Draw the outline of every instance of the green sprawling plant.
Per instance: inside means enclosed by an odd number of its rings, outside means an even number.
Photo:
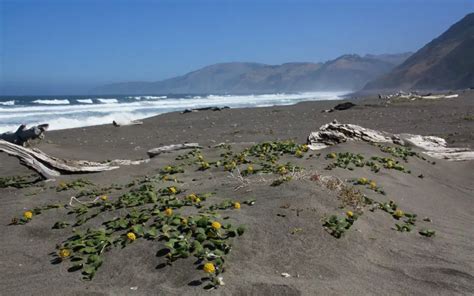
[[[42,179],[39,176],[35,175],[25,175],[21,176],[0,177],[0,188],[5,188],[9,187],[18,188],[25,188],[33,186],[39,181]]]
[[[325,219],[324,222],[323,226],[330,234],[336,238],[341,238],[346,231],[350,229],[350,228],[357,219],[358,215],[353,213],[350,211],[348,211],[345,217],[339,217],[336,215],[332,215],[328,218]]]

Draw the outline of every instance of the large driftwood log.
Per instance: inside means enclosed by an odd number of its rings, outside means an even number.
[[[57,158],[46,154],[38,149],[29,149],[0,139],[0,152],[4,152],[19,159],[21,163],[40,174],[43,178],[48,179],[59,176],[62,174],[89,173],[107,171],[116,169],[120,166],[137,165],[148,163],[151,159],[133,160],[121,160],[119,159],[106,162],[96,162],[81,160],[66,160]],[[164,146],[152,149],[148,153],[151,158],[162,153],[185,149],[202,148],[196,143],[190,143],[186,144],[179,144]]]
[[[198,143],[187,143],[183,144],[177,144],[169,145],[151,149],[147,152],[150,158],[152,158],[162,153],[185,149],[189,149],[202,148]]]
[[[435,95],[430,93],[430,94],[421,95],[415,92],[411,92],[407,93],[401,91],[394,94],[391,94],[383,96],[384,95],[379,94],[379,99],[384,99],[388,100],[393,99],[397,99],[418,100],[428,100],[447,99],[456,98],[460,95],[456,94],[439,94]]]
[[[63,160],[48,155],[37,149],[29,149],[0,139],[0,150],[12,156],[19,158],[21,163],[37,172],[46,179],[58,176],[62,173],[88,173],[106,171],[115,169],[119,166],[114,166],[108,163],[101,163],[79,160]]]
[[[311,133],[308,138],[308,144],[310,149],[315,150],[323,149],[330,146],[349,141],[363,141],[371,143],[392,143],[407,146],[414,146],[422,149],[424,153],[434,158],[451,160],[455,161],[468,160],[474,160],[474,152],[466,148],[453,148],[447,147],[447,143],[443,138],[431,136],[425,136],[409,134],[391,134],[386,132],[369,129],[353,124],[341,124],[336,121],[321,126],[319,131]]]
[[[23,146],[31,140],[44,137],[44,132],[48,129],[49,125],[47,124],[43,124],[31,127],[27,130],[26,125],[21,125],[14,133],[10,132],[0,134],[0,139],[15,144]]]

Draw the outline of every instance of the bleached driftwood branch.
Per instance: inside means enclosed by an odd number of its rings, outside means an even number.
[[[116,169],[120,166],[135,165],[139,165],[144,163],[148,163],[151,159],[133,160],[123,160],[119,159],[106,162],[96,162],[81,160],[70,160],[60,159],[49,155],[35,148],[31,149],[0,139],[0,152],[4,152],[11,156],[17,157],[20,161],[20,163],[35,171],[46,179],[59,176],[62,174],[89,173],[107,171]],[[196,143],[188,143],[186,144],[175,144],[151,149],[148,153],[151,158],[162,153],[185,149],[202,148]]]
[[[315,150],[323,149],[330,146],[349,141],[363,141],[371,143],[392,143],[407,146],[414,146],[422,149],[424,153],[434,158],[452,160],[454,161],[469,160],[474,160],[474,152],[466,148],[453,148],[447,147],[447,143],[443,138],[431,136],[425,136],[409,134],[391,134],[386,132],[374,130],[362,127],[358,125],[350,124],[341,124],[336,121],[332,121],[334,122],[321,126],[317,132],[312,132],[308,138],[308,144],[310,149]]]
[[[428,100],[447,99],[456,98],[460,95],[456,94],[438,94],[436,95],[432,94],[420,95],[415,92],[411,92],[407,93],[401,91],[394,94],[391,94],[383,96],[384,95],[379,94],[379,98],[388,100],[391,99],[399,99],[418,100]]]
[[[0,139],[0,150],[10,155],[18,158],[22,164],[34,170],[46,179],[58,176],[62,173],[86,173],[106,171],[115,169],[119,166],[114,166],[108,163],[102,163],[79,160],[65,160],[56,158],[48,155],[37,149],[29,149]]]
[[[159,148],[154,148],[150,150],[147,152],[150,158],[154,157],[162,153],[164,153],[179,150],[188,149],[203,148],[197,143],[186,143],[184,144],[176,144],[158,147]]]

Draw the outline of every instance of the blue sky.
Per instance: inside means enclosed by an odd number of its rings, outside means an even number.
[[[5,90],[16,94],[40,92],[61,94],[85,92],[91,87],[105,83],[142,80],[154,81],[185,73],[212,63],[235,61],[248,61],[275,64],[294,61],[325,61],[347,53],[367,54],[393,53],[415,51],[434,38],[468,13],[474,11],[474,0],[368,0],[284,1],[234,0],[194,1],[174,0],[165,1],[73,0],[0,0],[0,79]]]

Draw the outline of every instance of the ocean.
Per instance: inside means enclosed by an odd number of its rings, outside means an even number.
[[[112,123],[114,120],[119,123],[123,123],[133,120],[142,119],[160,114],[192,108],[213,107],[213,106],[222,107],[227,106],[231,108],[262,107],[281,105],[290,105],[305,101],[334,100],[341,99],[346,92],[308,92],[287,94],[285,93],[253,95],[151,95],[116,96],[0,96],[0,132],[13,131],[17,129],[20,124],[33,125],[44,123],[50,123],[50,130],[55,130],[82,127]]]

